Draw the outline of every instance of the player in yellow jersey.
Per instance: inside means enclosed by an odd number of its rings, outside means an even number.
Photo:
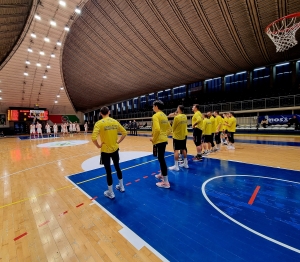
[[[177,108],[177,113],[174,119],[172,127],[173,137],[173,141],[174,155],[175,165],[171,167],[169,167],[169,170],[179,171],[179,166],[178,162],[179,156],[179,152],[181,149],[184,158],[183,163],[180,167],[189,168],[187,158],[187,150],[186,146],[187,132],[187,118],[185,114],[183,114],[184,112],[184,106],[180,104]]]
[[[109,117],[109,111],[108,107],[101,107],[100,112],[102,119],[97,121],[94,127],[92,135],[92,141],[96,146],[97,148],[101,149],[101,161],[105,167],[108,187],[108,190],[104,192],[105,196],[112,199],[115,197],[112,186],[113,182],[110,163],[110,159],[112,159],[119,180],[119,184],[115,188],[121,192],[125,192],[123,181],[122,173],[119,164],[119,145],[126,136],[127,132],[119,122],[114,119]],[[99,134],[101,142],[99,146],[99,144],[97,140]],[[118,132],[119,132],[123,135],[118,139]]]
[[[231,112],[227,115],[229,115],[228,122],[227,127],[228,125],[228,136],[229,144],[227,148],[230,149],[235,149],[234,144],[234,134],[236,130],[236,117],[235,119],[234,114],[235,113]]]
[[[218,150],[215,147],[214,138],[216,130],[215,123],[215,118],[212,114],[211,112],[207,112],[208,118],[210,119],[212,126],[211,142],[211,152],[214,152]]]
[[[210,153],[211,145],[211,141],[212,135],[211,137],[212,131],[212,125],[211,120],[210,120],[208,115],[207,114],[203,114],[204,118],[202,128],[203,145],[204,153],[202,154],[207,155]]]
[[[221,139],[220,138],[222,129],[223,121],[222,117],[219,115],[219,111],[214,111],[215,121],[215,133],[216,149],[219,150],[220,150]]]
[[[227,138],[228,140],[227,134],[228,130],[227,132],[228,126],[228,113],[223,113],[223,118],[222,133],[222,143],[225,145],[229,144],[228,143]]]
[[[153,154],[158,157],[158,162],[159,160],[161,170],[161,174],[156,175],[155,178],[163,180],[155,184],[159,187],[166,188],[170,188],[170,184],[168,180],[167,167],[165,159],[165,154],[166,146],[168,142],[168,136],[171,132],[171,126],[166,115],[162,112],[164,105],[163,101],[157,100],[153,102],[153,111],[156,113],[152,117],[152,138],[149,138],[153,145]]]
[[[202,159],[202,145],[201,147],[202,139],[202,128],[203,120],[202,115],[200,111],[200,107],[198,104],[194,104],[192,108],[192,110],[194,113],[192,120],[193,136],[194,142],[196,146],[197,154],[193,159],[193,161],[201,161]]]

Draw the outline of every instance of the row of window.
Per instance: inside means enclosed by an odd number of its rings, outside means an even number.
[[[255,90],[260,90],[268,88],[274,78],[274,86],[279,88],[289,88],[292,84],[292,77],[293,67],[295,64],[296,81],[296,85],[300,87],[300,60],[293,64],[288,62],[286,63],[278,64],[273,67],[263,67],[255,69],[251,72],[246,71],[215,78],[197,82],[153,93],[136,98],[121,102],[110,106],[111,113],[116,114],[127,111],[130,112],[145,108],[152,104],[154,100],[159,99],[167,103],[173,100],[189,97],[191,97],[193,92],[197,92],[209,94],[219,93],[223,90],[227,93],[240,93],[249,88]]]

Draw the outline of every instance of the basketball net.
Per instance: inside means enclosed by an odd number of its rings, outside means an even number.
[[[276,47],[276,52],[281,52],[285,51],[294,46],[298,43],[295,37],[295,35],[297,31],[300,27],[300,22],[296,22],[298,16],[299,18],[300,14],[300,13],[296,13],[281,18],[275,21],[266,27],[265,31],[271,40],[272,40]]]
[[[35,115],[34,119],[33,120],[34,123],[37,122],[35,121],[40,119],[40,117]]]

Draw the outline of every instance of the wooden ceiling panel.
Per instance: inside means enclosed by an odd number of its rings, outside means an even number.
[[[283,53],[277,53],[273,43],[264,32],[265,26],[282,16],[299,11],[299,0],[247,0],[243,1],[229,0],[224,1],[214,0],[164,0],[86,0],[76,3],[67,1],[67,7],[62,7],[56,2],[45,0],[30,10],[32,16],[36,8],[42,20],[34,20],[24,32],[23,25],[27,20],[25,15],[30,0],[9,1],[17,5],[12,8],[0,8],[0,59],[10,53],[6,47],[17,41],[20,29],[25,36],[22,43],[11,58],[9,62],[0,72],[0,76],[3,99],[1,103],[31,105],[39,101],[49,101],[47,105],[58,111],[65,108],[85,111],[105,105],[132,98],[137,96],[232,73],[289,60],[299,59],[300,46],[298,45]],[[74,9],[79,3],[83,11],[79,15],[74,14]],[[62,94],[60,105],[54,104],[56,94]],[[63,30],[66,24],[72,27],[68,33]],[[51,26],[50,22],[54,17],[58,26]],[[45,36],[49,36],[50,44],[44,41]],[[67,88],[60,93],[60,88],[63,84]],[[33,48],[33,53],[28,53],[28,47]],[[39,51],[45,51],[45,56],[40,56]],[[62,42],[62,46],[55,45],[58,40]],[[36,39],[30,36],[32,32],[36,34]],[[30,66],[25,64],[25,60],[30,60]],[[53,52],[57,57],[49,57]],[[300,33],[295,36],[299,41]],[[30,76],[23,76],[26,71]],[[41,67],[37,67],[37,63],[41,63]],[[42,79],[45,74],[48,79]],[[49,63],[50,69],[45,68]],[[13,101],[13,97],[19,101]]]

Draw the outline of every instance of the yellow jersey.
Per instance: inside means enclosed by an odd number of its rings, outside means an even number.
[[[228,132],[236,132],[236,118],[232,116],[229,118],[228,119],[228,126],[229,124],[228,128]]]
[[[187,118],[185,114],[177,114],[179,115],[175,116],[172,127],[173,137],[174,138],[172,139],[183,140],[186,138],[187,134]]]
[[[223,120],[222,130],[228,130],[228,126],[225,124],[228,124],[228,118],[226,117],[224,117]]]
[[[107,117],[96,122],[96,123],[93,130],[92,137],[92,141],[96,141],[99,134],[102,143],[101,152],[110,153],[112,153],[116,151],[119,147],[117,143],[118,135],[119,131],[122,135],[127,135],[127,132],[121,124],[116,120],[112,118],[108,117]]]
[[[202,115],[200,111],[198,111],[195,113],[194,114],[192,118],[192,125],[193,127],[195,123],[197,123],[195,127],[196,128],[200,129],[201,131],[202,129],[203,120]]]
[[[203,125],[202,134],[205,135],[211,135],[212,133],[212,124],[210,119],[206,118],[203,121]]]
[[[219,115],[218,114],[215,118],[215,126],[216,132],[218,132],[222,131],[223,121],[222,117]]]
[[[169,141],[168,140],[168,134],[170,134],[172,129],[167,117],[162,111],[159,111],[152,116],[152,142],[154,145],[160,143]]]
[[[215,121],[215,117],[213,116],[211,116],[210,119],[212,127],[212,133],[216,133]]]

